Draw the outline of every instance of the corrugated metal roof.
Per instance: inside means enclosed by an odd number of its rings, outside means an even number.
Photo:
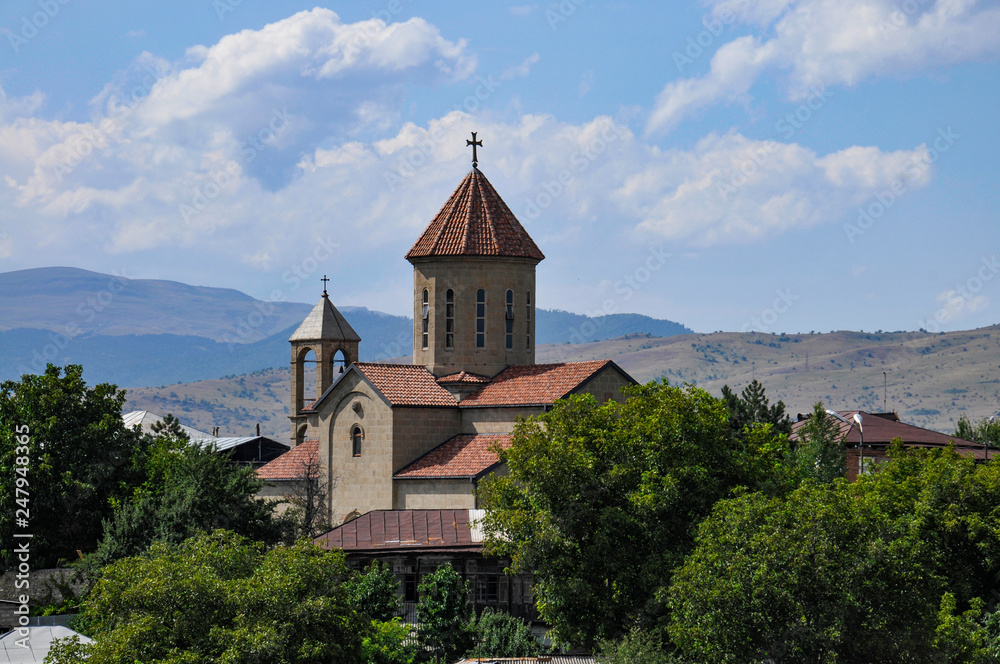
[[[122,419],[126,427],[131,428],[137,425],[142,427],[143,432],[152,434],[152,424],[159,422],[163,422],[163,417],[153,412],[144,410],[140,410],[123,414]],[[181,428],[192,440],[197,439],[213,438],[210,434],[181,424]]]
[[[323,548],[340,548],[347,552],[381,552],[397,550],[450,551],[480,551],[482,542],[482,532],[477,528],[473,529],[469,523],[482,518],[482,511],[462,509],[423,510],[373,510],[313,540]]]
[[[229,437],[213,437],[209,436],[200,438],[192,438],[191,442],[202,447],[207,447],[211,445],[215,445],[217,450],[222,451],[229,450],[244,444],[260,441],[265,441],[277,444],[286,447],[290,447],[282,442],[263,436]]]
[[[554,655],[535,658],[469,658],[461,660],[456,664],[595,664],[595,660],[593,656],[589,655]],[[634,664],[642,664],[640,661]]]
[[[74,636],[79,637],[81,643],[93,643],[92,639],[66,627],[58,626],[34,626],[28,628],[28,648],[19,647],[16,642],[22,638],[17,630],[7,633],[0,637],[0,660],[14,664],[36,664],[43,661],[51,648],[52,642],[56,639],[62,639]]]

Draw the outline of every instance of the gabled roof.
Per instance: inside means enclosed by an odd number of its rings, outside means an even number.
[[[317,464],[319,460],[318,452],[319,448],[319,440],[307,440],[259,468],[256,472],[261,479],[270,481],[295,480],[304,478],[304,469],[311,464]]]
[[[497,442],[504,450],[511,446],[511,434],[501,433],[491,434],[463,434],[455,436],[403,468],[394,475],[394,479],[435,479],[458,478],[462,479],[478,477],[498,464],[499,460],[497,456],[490,448]]]
[[[474,168],[463,180],[417,241],[406,255],[407,260],[439,256],[488,256],[525,258],[541,261],[544,255],[487,179],[478,168]]]
[[[399,365],[368,363],[355,363],[353,366],[380,392],[392,406],[457,406],[456,398],[437,383],[434,376],[425,367],[416,365]]]
[[[845,419],[852,422],[855,414],[861,414],[865,447],[878,446],[888,446],[894,438],[900,438],[908,447],[944,447],[952,443],[959,451],[975,453],[978,459],[983,457],[982,445],[946,434],[902,422],[893,414],[876,414],[853,410],[837,411]],[[861,440],[861,434],[855,426],[845,422],[835,420],[848,447],[857,447]],[[808,423],[808,419],[803,419],[792,423],[792,438],[797,438],[799,430]]]
[[[360,337],[332,303],[325,292],[320,301],[290,337],[289,342],[302,341],[335,340],[360,342]]]
[[[348,553],[420,549],[424,551],[481,551],[482,533],[475,525],[476,520],[482,518],[482,510],[454,509],[436,510],[379,510],[371,511],[315,539],[314,542],[324,548],[339,548]]]
[[[608,366],[614,368],[627,377],[627,375],[610,360],[568,363],[527,365],[518,365],[509,367],[496,376],[484,387],[461,402],[462,407],[549,405],[558,399],[565,397],[585,383],[597,373]]]
[[[129,428],[140,425],[144,433],[153,434],[152,425],[155,423],[163,423],[163,417],[151,411],[139,410],[141,411],[132,411],[122,415],[122,419],[125,426]],[[193,440],[214,438],[209,434],[189,426],[180,425],[180,428]]]
[[[465,383],[472,384],[477,383],[484,384],[490,382],[490,378],[478,374],[462,371],[461,372],[444,376],[436,379],[439,384],[444,384]]]

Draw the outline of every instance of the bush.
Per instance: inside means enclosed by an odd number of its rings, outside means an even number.
[[[467,653],[467,657],[537,657],[543,649],[541,645],[531,632],[528,623],[507,613],[486,609],[475,624],[476,647]]]

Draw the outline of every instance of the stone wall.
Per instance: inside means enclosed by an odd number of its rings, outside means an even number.
[[[395,480],[396,505],[393,509],[475,509],[474,484],[467,479],[456,479],[452,480],[443,479],[439,480]]]

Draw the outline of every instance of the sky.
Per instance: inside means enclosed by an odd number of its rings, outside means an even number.
[[[103,0],[5,0],[0,15],[0,272],[46,266],[70,266],[133,278],[155,278],[240,290],[260,299],[316,302],[326,274],[334,303],[411,315],[412,267],[402,258],[471,167],[470,131],[483,141],[478,164],[548,258],[538,266],[537,305],[587,314],[634,312],[677,321],[699,331],[957,330],[1000,323],[1000,190],[997,186],[1000,2],[977,0],[710,0],[682,2],[571,0],[534,4],[354,0],[320,6],[294,1],[196,0],[150,3]]]

